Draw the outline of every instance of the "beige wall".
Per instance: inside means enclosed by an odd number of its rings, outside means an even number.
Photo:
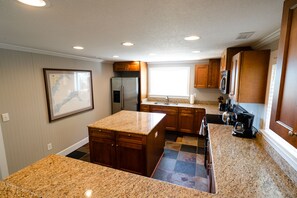
[[[87,125],[101,118],[110,114],[110,77],[113,77],[112,65],[95,62],[84,61],[31,53],[0,49],[0,114],[5,113],[9,113],[10,121],[1,123],[5,147],[8,166],[10,174],[38,160],[47,155],[57,153],[87,137]],[[48,116],[44,82],[42,68],[86,69],[92,70],[93,82],[94,104],[94,110],[75,115],[64,119],[49,123]],[[48,152],[47,147],[47,143],[52,143],[53,149]]]

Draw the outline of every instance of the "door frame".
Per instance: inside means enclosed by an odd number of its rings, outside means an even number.
[[[0,124],[0,169],[1,175],[0,173],[1,178],[0,179],[3,179],[7,177],[8,176],[9,176],[7,161],[5,150],[3,136],[2,132],[1,123]]]

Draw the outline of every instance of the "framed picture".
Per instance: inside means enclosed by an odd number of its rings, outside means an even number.
[[[43,69],[45,84],[47,101],[49,118],[50,122],[69,116],[86,111],[94,109],[93,97],[92,76],[92,71],[88,70],[82,70],[60,69],[51,69],[45,68]]]

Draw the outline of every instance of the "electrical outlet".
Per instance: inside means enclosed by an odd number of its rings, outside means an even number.
[[[49,151],[50,150],[52,149],[52,143],[49,143],[47,146]]]
[[[2,118],[3,122],[9,121],[10,120],[9,115],[8,113],[4,113],[3,115],[2,113]]]

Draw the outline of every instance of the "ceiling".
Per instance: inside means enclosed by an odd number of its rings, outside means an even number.
[[[0,0],[0,43],[35,49],[109,61],[130,60],[138,60],[150,62],[198,60],[219,57],[224,49],[228,47],[252,44],[274,32],[280,28],[283,0],[46,0],[51,4],[43,8],[32,7],[22,4],[15,0]],[[249,39],[243,40],[236,39],[240,32],[256,32]],[[196,41],[185,41],[184,37],[197,34],[201,38]],[[125,47],[120,44],[125,41],[130,41],[136,45],[130,47]],[[76,45],[82,45],[85,49],[79,51],[71,48]],[[192,53],[195,49],[202,52],[196,54]],[[112,58],[117,54],[119,58]],[[153,57],[150,53],[156,53]]]

